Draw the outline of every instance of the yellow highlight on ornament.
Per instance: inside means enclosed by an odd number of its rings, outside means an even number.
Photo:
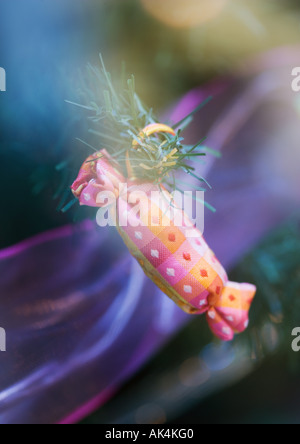
[[[176,134],[174,130],[174,129],[164,124],[157,123],[146,126],[141,132],[140,132],[138,137],[141,141],[142,142],[144,138],[156,133],[168,133],[173,135],[174,137]],[[137,140],[134,140],[132,146],[136,149],[138,148],[139,144]]]

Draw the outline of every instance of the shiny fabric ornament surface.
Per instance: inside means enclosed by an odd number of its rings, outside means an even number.
[[[132,254],[137,260],[148,277],[183,310],[190,314],[206,314],[209,325],[214,334],[223,340],[228,341],[232,340],[235,333],[242,333],[249,325],[248,313],[256,291],[256,287],[249,284],[240,284],[229,282],[226,272],[212,251],[208,246],[199,230],[194,227],[182,210],[174,206],[171,195],[166,190],[150,183],[136,183],[126,179],[112,165],[105,150],[89,157],[83,165],[75,182],[72,187],[73,192],[82,205],[89,205],[93,207],[101,207],[109,205],[102,203],[100,192],[111,191],[117,200],[117,210],[116,219],[119,233]],[[147,199],[139,203],[140,214],[136,214],[135,204],[129,202],[128,195],[135,193],[137,199],[142,191]],[[181,216],[183,225],[179,226],[174,222]],[[126,188],[126,193],[120,193],[120,183]],[[120,217],[126,217],[125,223],[120,223]],[[143,205],[147,210],[143,211]]]

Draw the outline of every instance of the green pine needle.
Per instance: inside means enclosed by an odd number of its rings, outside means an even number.
[[[146,107],[136,93],[134,76],[126,76],[125,64],[123,64],[119,81],[115,81],[105,67],[102,55],[100,54],[101,69],[88,65],[87,72],[80,94],[83,100],[82,104],[66,101],[89,112],[88,118],[92,124],[88,132],[94,136],[93,144],[77,139],[93,150],[97,152],[105,148],[109,153],[119,164],[123,174],[127,176],[127,164],[128,158],[136,179],[167,185],[171,175],[177,171],[182,170],[191,175],[199,181],[209,186],[204,178],[199,177],[194,174],[195,168],[185,162],[198,161],[208,153],[218,156],[220,154],[202,145],[207,138],[204,138],[192,147],[183,145],[182,131],[192,122],[194,115],[208,103],[212,98],[208,98],[191,113],[172,127],[177,131],[175,136],[168,134],[162,134],[141,138],[140,134],[143,128],[159,121],[153,114],[153,110]],[[138,142],[138,148],[132,146],[133,141]]]

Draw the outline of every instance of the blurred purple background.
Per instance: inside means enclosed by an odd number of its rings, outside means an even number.
[[[100,229],[91,221],[73,223],[74,212],[65,214],[56,211],[57,202],[52,198],[62,179],[54,167],[70,155],[80,164],[87,153],[73,140],[86,134],[86,125],[82,114],[65,104],[64,100],[76,97],[79,71],[86,63],[95,61],[100,50],[115,70],[123,59],[129,60],[129,70],[140,74],[138,85],[140,95],[160,109],[170,109],[166,114],[172,121],[178,121],[212,93],[213,101],[198,115],[185,136],[191,144],[207,134],[207,145],[222,152],[222,160],[209,156],[205,165],[198,167],[214,188],[207,195],[207,200],[218,209],[216,215],[207,211],[205,237],[229,271],[272,229],[291,217],[299,207],[299,100],[291,88],[291,71],[300,59],[300,49],[294,46],[272,49],[282,43],[294,44],[297,34],[292,25],[293,9],[285,11],[278,33],[286,36],[276,43],[264,11],[254,2],[254,12],[242,13],[231,33],[239,35],[240,20],[246,20],[255,36],[252,48],[247,42],[247,35],[241,34],[240,48],[225,39],[223,48],[210,34],[219,19],[220,37],[231,23],[226,14],[198,27],[170,28],[147,15],[138,1],[102,2],[71,0],[38,2],[31,0],[24,3],[3,0],[0,33],[3,46],[0,63],[7,71],[7,92],[0,95],[1,149],[0,175],[3,189],[0,241],[0,295],[1,299],[0,324],[7,332],[7,351],[0,354],[0,422],[4,424],[77,422],[109,399],[190,320],[145,277],[113,230]],[[213,363],[207,354],[201,354],[207,366],[199,372],[205,386],[208,382],[216,391],[221,377],[221,385],[238,379],[252,370],[255,361],[250,349],[242,342],[228,346],[225,363],[223,347],[214,352]],[[199,318],[199,351],[211,346],[213,340],[203,320]],[[208,59],[207,67],[201,71],[202,56]],[[136,24],[135,35],[131,36],[131,23]],[[147,45],[158,32],[161,38]],[[209,53],[202,48],[206,39]],[[185,41],[188,31],[191,39],[189,44]],[[273,11],[273,22],[279,19]],[[83,212],[81,217],[94,216]],[[190,57],[186,57],[187,44]],[[199,60],[195,59],[197,47]]]

